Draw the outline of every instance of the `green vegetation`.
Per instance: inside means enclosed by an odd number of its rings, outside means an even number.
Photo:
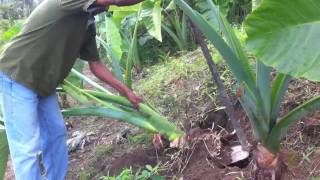
[[[125,169],[117,176],[104,176],[99,179],[103,180],[150,180],[148,179],[155,180],[164,180],[165,178],[161,176],[159,176],[159,166],[151,167],[153,166],[147,165],[146,165],[145,169],[141,170],[138,171],[134,173],[132,169],[132,168]]]
[[[151,134],[147,132],[138,132],[134,134],[129,136],[128,139],[130,145],[135,146],[139,144],[140,145],[142,145],[146,147],[150,146],[152,143],[152,134]]]
[[[63,110],[64,116],[86,116],[91,115],[111,118],[130,123],[148,131],[129,136],[129,143],[151,145],[151,133],[161,133],[172,141],[185,134],[175,124],[182,123],[177,120],[170,122],[166,117],[172,118],[171,113],[185,110],[175,106],[178,101],[187,106],[192,100],[192,94],[185,94],[175,91],[174,86],[180,86],[186,88],[193,88],[193,93],[201,94],[202,101],[216,101],[217,87],[210,81],[208,68],[200,51],[196,50],[195,34],[190,26],[190,21],[201,31],[209,45],[210,52],[213,59],[218,65],[220,76],[228,90],[237,95],[239,100],[249,119],[255,139],[259,142],[258,152],[262,154],[263,160],[257,162],[263,164],[268,157],[278,160],[282,140],[290,126],[309,114],[320,109],[320,97],[316,96],[299,105],[286,114],[280,117],[279,112],[290,82],[295,78],[303,78],[313,81],[320,81],[320,57],[318,51],[320,47],[319,41],[320,29],[318,23],[320,19],[319,13],[320,1],[314,1],[294,0],[290,1],[278,0],[261,0],[197,0],[193,1],[181,0],[147,0],[134,6],[126,7],[110,7],[109,12],[97,15],[97,41],[100,54],[111,69],[116,78],[138,92],[144,92],[145,100],[140,106],[139,110],[135,109],[127,99],[102,87],[84,75],[82,71],[84,64],[77,61],[71,74],[58,89],[60,94],[67,94],[78,101],[79,106]],[[0,5],[0,50],[21,30],[26,11],[20,12],[12,7],[20,7],[20,4]],[[117,176],[112,177],[108,176],[100,177],[104,180],[131,179],[159,179],[159,167],[146,166],[144,170],[133,172],[132,168],[125,169]],[[8,154],[8,148],[4,128],[4,124],[0,115],[0,180],[4,176]],[[310,161],[310,157],[315,150],[313,145],[302,154],[302,161]],[[108,147],[100,152],[99,156],[108,155],[114,151],[113,147]],[[198,87],[188,87],[188,81],[200,81]],[[89,90],[83,88],[85,83],[89,84],[94,87]],[[158,99],[150,105],[147,101],[151,99]],[[196,80],[189,78],[191,74],[197,76]],[[86,179],[87,174],[83,173],[80,179]],[[138,80],[140,85],[134,86],[134,80]],[[148,66],[156,63],[156,67]]]
[[[292,75],[309,78],[311,80],[315,80],[319,77],[316,71],[309,66],[297,66],[299,63],[307,65],[305,60],[312,59],[312,61],[307,61],[315,65],[319,63],[317,51],[309,51],[305,54],[301,52],[302,47],[292,46],[292,42],[298,42],[302,31],[294,31],[295,26],[307,24],[315,19],[312,12],[316,13],[318,8],[308,5],[304,6],[310,14],[302,19],[298,18],[293,22],[284,27],[282,22],[287,21],[291,16],[292,11],[283,11],[283,2],[274,0],[265,0],[249,17],[246,22],[246,27],[248,34],[248,44],[257,56],[256,69],[252,69],[247,58],[246,51],[241,45],[233,30],[219,11],[219,9],[209,0],[200,0],[204,5],[198,7],[199,12],[195,11],[183,0],[174,1],[180,6],[193,22],[216,48],[222,56],[240,85],[240,95],[239,99],[249,118],[256,138],[268,150],[266,151],[261,147],[257,147],[263,158],[258,161],[262,167],[266,166],[266,159],[270,157],[269,151],[276,156],[282,139],[291,125],[310,113],[320,108],[320,97],[316,97],[308,101],[294,109],[282,118],[278,117],[280,106],[291,79],[290,75],[282,73],[288,73]],[[287,41],[287,45],[280,48],[274,43],[279,43],[279,37],[282,33],[287,34],[292,33],[291,39]],[[270,62],[274,68],[280,71],[273,81],[270,81],[271,68],[264,64]],[[304,44],[299,44],[305,48],[311,46],[315,47],[315,42],[311,39],[307,38]],[[291,5],[301,10],[298,1],[290,1]],[[200,13],[209,11],[216,16],[214,20],[211,15]],[[276,13],[282,14],[280,20],[273,15]],[[310,37],[314,36],[316,31],[308,31]],[[220,30],[226,38],[226,42],[219,34]],[[267,21],[261,24],[261,17]],[[276,51],[280,55],[274,56]],[[272,166],[267,163],[267,167]],[[276,28],[268,25],[271,24]],[[298,57],[293,59],[291,57]]]
[[[169,85],[180,78],[184,78],[190,76],[190,74],[197,73],[202,71],[206,71],[207,68],[205,63],[199,59],[186,59],[182,58],[176,59],[169,59],[167,63],[163,63],[156,66],[157,67],[152,67],[145,69],[146,73],[147,73],[147,77],[141,80],[138,87],[135,88],[138,90],[140,89],[148,93],[149,96],[155,96],[159,97],[164,96],[163,91],[161,91],[161,87],[165,87],[165,86]],[[196,56],[196,58],[203,58],[200,56]],[[148,74],[152,75],[153,76],[148,76]]]
[[[63,115],[68,116],[92,115],[116,119],[124,121],[145,129],[151,132],[158,132],[165,135],[168,139],[172,141],[178,138],[184,134],[178,128],[146,104],[140,103],[139,110],[135,109],[132,105],[126,98],[119,96],[114,95],[109,91],[99,85],[75,70],[71,71],[80,78],[94,86],[97,90],[95,91],[82,89],[76,86],[70,82],[66,80],[62,86],[63,90],[80,102],[87,105],[91,103],[97,104],[100,106],[92,106],[75,108],[71,108],[63,111]]]

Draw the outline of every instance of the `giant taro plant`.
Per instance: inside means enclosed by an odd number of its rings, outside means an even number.
[[[161,0],[148,0],[133,6],[119,7],[111,6],[108,11],[110,11],[108,15],[103,14],[99,16],[100,22],[98,25],[99,36],[97,36],[97,42],[106,50],[112,65],[112,71],[119,80],[124,82],[130,89],[132,85],[132,78],[131,74],[134,66],[138,69],[141,69],[141,61],[138,49],[139,42],[138,35],[138,29],[141,25],[146,29],[148,38],[155,38],[159,41],[162,42],[161,25]],[[125,77],[121,77],[123,73]]]
[[[88,78],[75,69],[82,69],[83,64],[77,62],[71,74],[64,82],[58,90],[68,94],[73,97],[82,104],[81,107],[72,108],[63,110],[63,116],[89,116],[87,115],[106,117],[126,122],[147,130],[154,133],[159,133],[165,136],[171,141],[179,139],[183,134],[174,124],[170,122],[153,108],[145,103],[140,103],[139,110],[135,109],[127,99],[121,96],[113,94]],[[133,58],[132,58],[137,41],[137,28],[139,23],[143,23],[151,35],[161,41],[161,15],[160,0],[148,0],[135,6],[117,8],[112,6],[110,10],[114,15],[110,17],[105,17],[104,25],[97,39],[101,46],[105,48],[111,60],[112,70],[115,76],[121,81],[125,81],[131,87],[131,72],[133,65]],[[133,23],[134,28],[131,41],[129,42],[129,46],[127,58],[125,62],[125,80],[123,80],[122,68],[120,65],[123,52],[121,48],[122,44],[120,26],[125,17],[130,15],[135,17]],[[1,112],[0,113],[0,179],[3,179],[6,170],[6,166],[9,152],[5,130]],[[96,89],[88,90],[82,88],[82,81],[89,83]],[[13,29],[9,29],[7,34],[10,33],[10,39],[17,34],[20,30]]]
[[[93,86],[96,90],[89,90],[81,88],[75,85],[75,82],[69,81],[67,78],[61,86],[64,92],[65,92],[74,98],[83,105],[82,106],[63,110],[62,112],[64,116],[89,116],[87,115],[105,117],[115,119],[126,122],[147,130],[154,133],[158,133],[162,134],[167,137],[171,141],[176,140],[184,134],[173,124],[164,117],[159,114],[155,109],[148,105],[144,103],[139,103],[139,109],[134,108],[132,104],[125,98],[121,96],[112,93],[98,84],[93,81],[81,73],[74,69],[73,68],[72,72],[75,76],[89,84]]]
[[[189,6],[184,0],[175,0],[175,2],[188,16],[191,20],[220,53],[229,67],[239,84],[240,100],[242,106],[246,112],[251,124],[255,138],[259,141],[256,157],[257,163],[262,169],[269,168],[275,170],[279,162],[278,154],[281,141],[290,126],[310,113],[320,108],[320,96],[315,97],[297,107],[281,117],[279,117],[280,106],[292,77],[303,77],[310,80],[320,81],[320,58],[318,50],[320,45],[319,41],[320,33],[320,17],[319,13],[320,1],[310,0],[294,0],[290,1],[282,0],[264,0],[261,4],[247,19],[245,23],[245,28],[248,36],[247,43],[249,50],[255,54],[257,60],[255,68],[249,63],[246,50],[241,45],[233,30],[230,26],[225,17],[219,12],[219,8],[210,0],[195,0],[192,5],[194,9]],[[272,68],[275,68],[278,72],[272,81],[270,75]]]

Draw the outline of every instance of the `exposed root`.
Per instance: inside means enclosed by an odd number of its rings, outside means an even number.
[[[258,144],[257,148],[254,153],[255,158],[256,162],[255,177],[255,179],[260,180],[281,180],[283,172],[286,168],[285,164],[283,163],[278,154],[274,154],[264,147]]]

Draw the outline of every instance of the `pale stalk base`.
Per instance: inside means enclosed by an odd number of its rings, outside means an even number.
[[[272,153],[267,149],[264,147],[260,145],[258,145],[256,151],[255,149],[254,155],[257,167],[256,170],[255,175],[255,179],[262,180],[281,180],[282,178],[282,173],[285,168],[284,164],[279,157],[278,153],[276,155]]]

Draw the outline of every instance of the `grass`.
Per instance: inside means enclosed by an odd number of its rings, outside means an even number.
[[[185,54],[180,57],[172,57],[168,59],[163,63],[152,66],[145,69],[146,75],[143,79],[136,80],[134,86],[137,93],[143,95],[143,98],[163,114],[175,123],[184,128],[186,125],[181,123],[194,123],[200,120],[204,117],[203,114],[207,112],[207,107],[214,108],[211,103],[217,103],[216,98],[217,93],[215,85],[212,82],[212,78],[207,65],[202,55],[201,51],[197,50],[196,51]],[[141,130],[134,130],[128,137],[128,144],[125,145],[126,152],[138,146],[143,147],[147,147],[152,144],[152,136],[151,134]],[[105,156],[112,156],[112,154],[117,152],[117,147],[106,147],[108,148],[98,147],[104,149],[100,149],[94,155],[93,161],[88,165],[87,173],[82,173],[83,177],[97,174],[96,170],[89,168],[92,164],[94,168],[94,163],[100,162],[94,160],[95,159],[103,158]],[[232,86],[233,82],[229,72],[224,69],[226,69],[223,64],[219,64],[219,69],[222,75],[223,80],[226,82],[228,87]],[[108,173],[104,171],[101,175],[106,175],[104,178],[108,180],[113,178],[117,178],[117,176],[113,177],[108,176]],[[135,175],[137,172],[130,172]],[[128,169],[124,172],[129,173]]]
[[[150,67],[145,69],[146,77],[137,81],[135,85],[135,91],[142,95],[144,99],[150,103],[169,119],[174,121],[176,124],[185,122],[189,122],[190,118],[194,117],[194,119],[200,119],[193,116],[202,116],[200,114],[205,111],[209,103],[214,103],[217,107],[219,102],[217,99],[217,87],[212,83],[212,78],[205,60],[200,49],[191,52],[187,53],[179,57],[172,57],[166,60],[166,62]],[[234,82],[232,79],[231,74],[221,62],[218,66],[222,79],[225,83],[228,89],[232,89]],[[212,56],[217,56],[216,51],[211,48]]]
[[[144,131],[139,130],[139,131],[128,137],[129,144],[134,147],[138,144],[144,146],[142,147],[147,147],[151,145],[152,143],[152,134],[148,133]]]
[[[148,165],[147,164],[143,170],[138,170],[137,172],[133,172],[132,168],[127,168],[122,170],[122,171],[119,175],[115,176],[103,176],[99,179],[104,180],[134,180],[164,180],[165,178],[159,175],[159,166],[151,167],[153,166]]]
[[[196,59],[185,59],[191,57],[189,56],[181,57],[177,59],[175,58],[171,58],[165,63],[150,67],[145,69],[146,73],[148,74],[146,78],[140,80],[136,89],[144,91],[151,97],[160,96],[164,95],[162,89],[167,86],[179,79],[188,77],[192,74],[203,71],[207,68],[205,63],[202,59],[201,54],[196,53]]]

